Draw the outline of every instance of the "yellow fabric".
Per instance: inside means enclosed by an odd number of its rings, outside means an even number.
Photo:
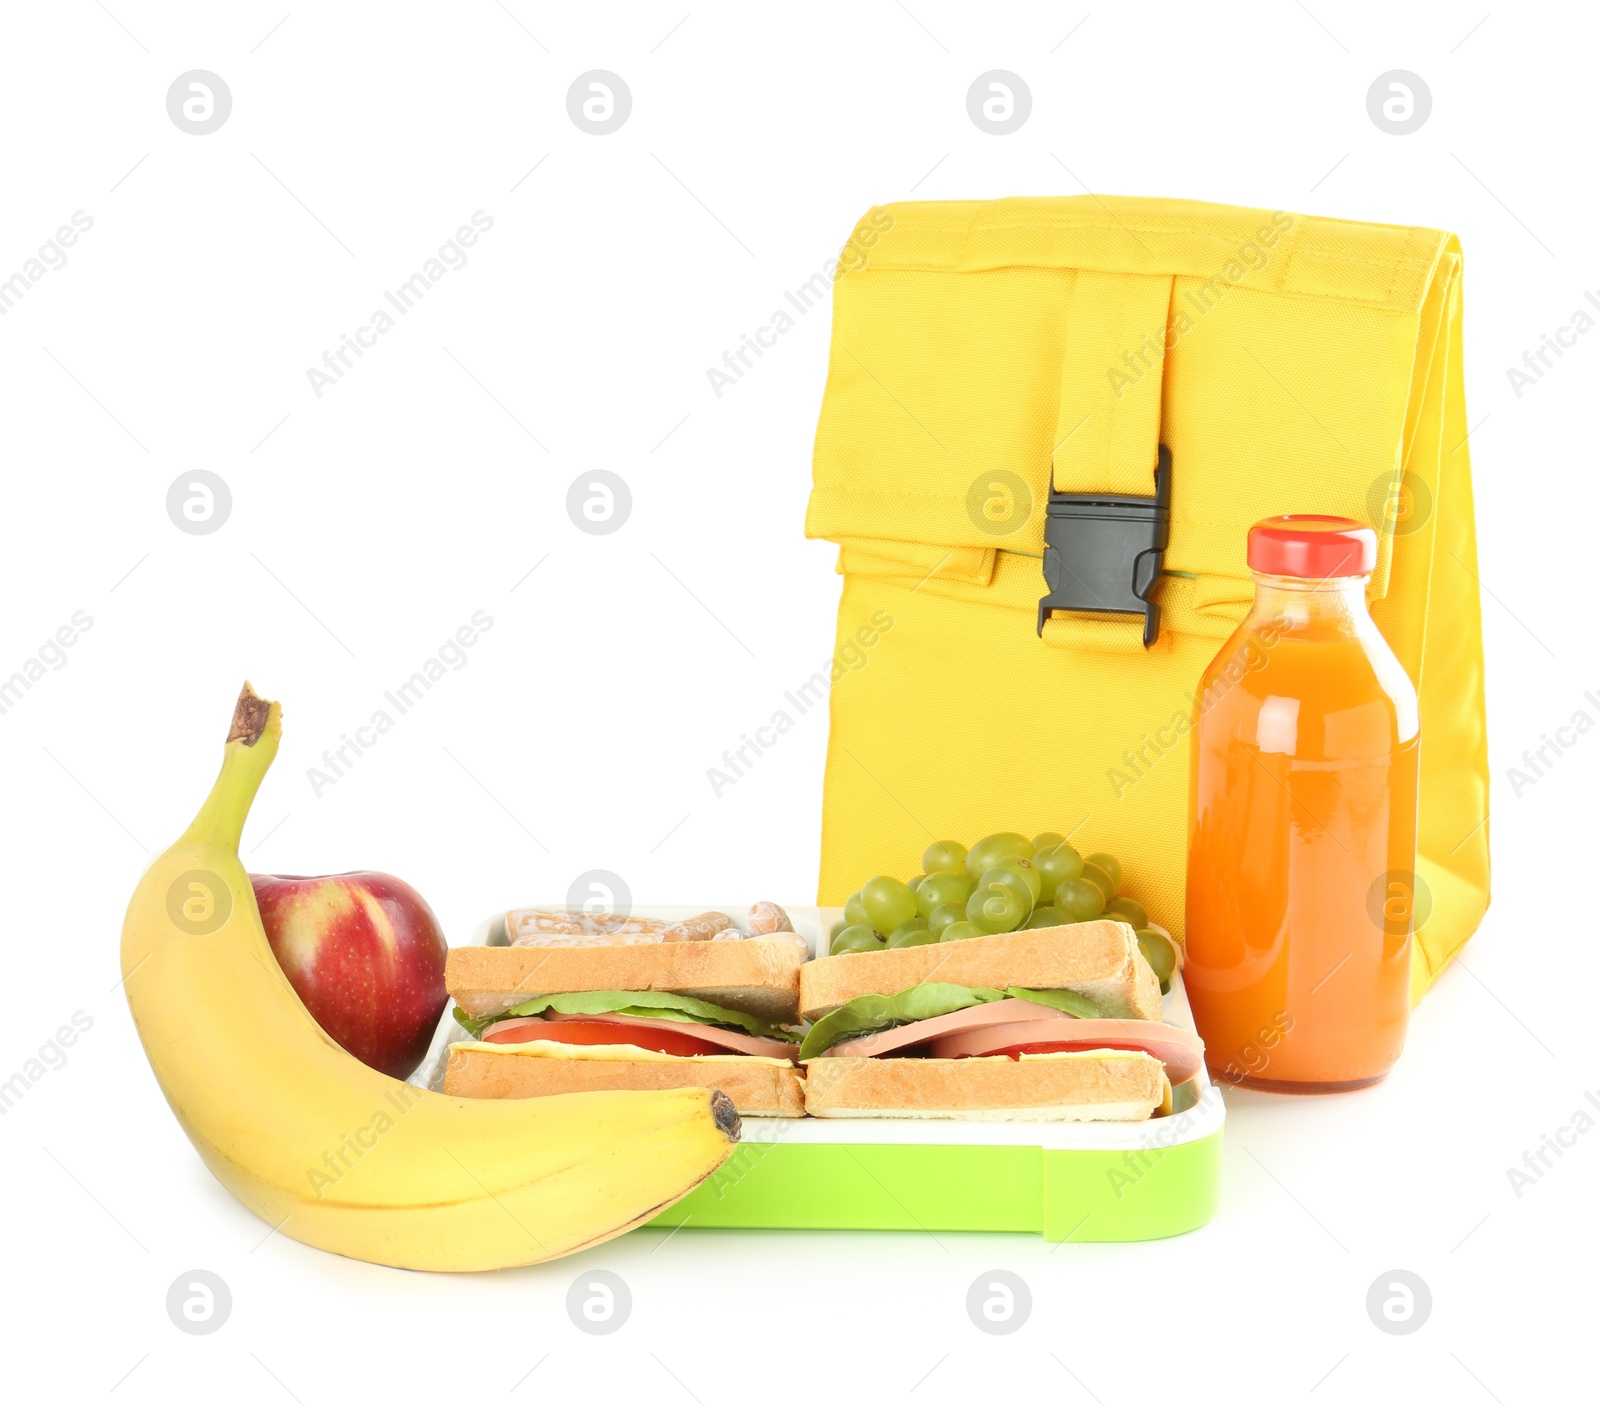
[[[851,241],[860,254],[835,282],[833,339],[806,531],[840,544],[840,644],[868,628],[878,642],[833,688],[819,899],[837,904],[875,872],[911,875],[931,839],[971,840],[996,829],[1073,831],[1080,848],[1111,850],[1126,862],[1129,890],[1158,921],[1181,934],[1188,802],[1186,741],[1173,719],[1191,713],[1196,680],[1250,603],[1244,536],[1251,522],[1279,512],[1329,512],[1374,522],[1381,547],[1369,594],[1374,616],[1418,687],[1423,723],[1419,872],[1433,903],[1415,946],[1413,994],[1419,995],[1480,922],[1488,900],[1488,789],[1477,572],[1461,363],[1461,255],[1449,234],[1177,201],[1088,197],[891,205],[870,212]],[[1055,615],[1035,634],[1048,487],[1150,494],[1158,443],[1173,455],[1172,532],[1160,583],[1161,638],[1146,652],[1139,617]],[[1017,513],[1001,523],[977,508],[1002,472],[1021,482]]]
[[[1076,275],[1060,377],[1057,441],[1052,456],[1056,486],[1064,491],[1150,495],[1160,421],[1165,337],[1173,281],[1171,277],[1082,271]]]
[[[1064,491],[1151,496],[1159,438],[1165,346],[1173,279],[1167,276],[1080,270],[1075,276],[1059,384],[1059,402],[1050,481]],[[1050,647],[1130,653],[1143,650],[1142,617],[1057,612],[1045,621],[1041,637]]]

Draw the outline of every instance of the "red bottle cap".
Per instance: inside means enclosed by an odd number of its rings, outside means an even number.
[[[1280,516],[1260,521],[1249,530],[1247,545],[1247,564],[1253,572],[1317,580],[1364,575],[1375,569],[1378,539],[1373,528],[1344,517],[1306,514]]]

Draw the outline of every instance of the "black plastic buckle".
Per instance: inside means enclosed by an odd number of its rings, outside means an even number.
[[[1143,643],[1147,649],[1158,637],[1160,610],[1150,597],[1162,566],[1170,528],[1171,456],[1167,446],[1160,445],[1153,498],[1126,495],[1050,493],[1046,514],[1043,571],[1048,591],[1039,603],[1038,634],[1053,610],[1144,615]]]

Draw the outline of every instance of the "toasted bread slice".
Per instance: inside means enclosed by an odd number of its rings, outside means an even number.
[[[1087,996],[1109,1017],[1158,1020],[1162,1017],[1159,982],[1140,951],[1132,928],[1118,921],[1096,920],[1088,923],[991,935],[952,942],[826,957],[804,964],[800,974],[800,1013],[813,1021],[855,997],[867,994],[892,995],[924,983],[943,982],[971,987],[1065,989]]]
[[[818,1057],[806,1063],[805,1106],[808,1115],[820,1118],[949,1118],[970,1121],[1140,1121],[1148,1119],[1166,1102],[1168,1087],[1161,1062],[1142,1052],[1101,1051],[1078,1054],[1025,1056],[1019,1061],[1003,1056],[958,1059]]]
[[[452,1047],[442,1086],[446,1095],[483,1098],[521,1098],[594,1090],[647,1090],[695,1087],[720,1090],[730,1098],[741,1116],[801,1117],[804,1113],[804,1081],[801,1071],[790,1064],[748,1056],[700,1057],[654,1056],[637,1060],[583,1057],[581,1053],[559,1058],[519,1052],[512,1046],[489,1047],[466,1045]]]
[[[684,995],[757,1016],[775,1025],[795,1022],[801,954],[798,943],[788,934],[773,942],[756,939],[583,947],[456,947],[448,952],[445,977],[448,992],[471,1017],[493,1016],[535,996],[591,991],[661,991]]]

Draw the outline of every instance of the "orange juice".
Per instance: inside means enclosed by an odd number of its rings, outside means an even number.
[[[1418,711],[1414,686],[1368,614],[1364,591],[1377,554],[1375,533],[1349,519],[1299,516],[1267,520],[1251,530],[1248,548],[1256,595],[1251,613],[1203,675],[1191,737],[1190,830],[1186,903],[1186,987],[1213,1075],[1221,1081],[1286,1092],[1318,1092],[1359,1087],[1380,1080],[1399,1056],[1407,1026],[1418,781]]]

